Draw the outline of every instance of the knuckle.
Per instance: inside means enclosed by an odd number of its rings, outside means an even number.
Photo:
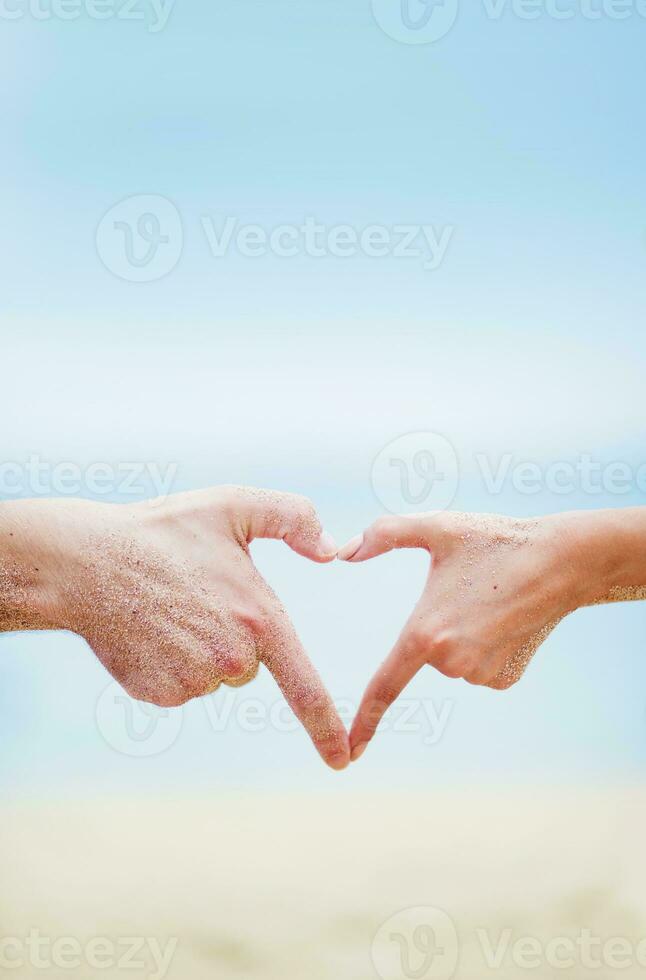
[[[221,670],[224,677],[228,679],[238,680],[248,675],[255,665],[255,658],[247,651],[241,648],[234,648],[226,653],[221,660]]]
[[[270,610],[261,606],[249,606],[236,609],[234,612],[234,619],[240,624],[248,630],[255,636],[260,636],[266,633],[270,626],[271,622],[271,615]]]
[[[431,623],[417,625],[412,631],[413,641],[416,649],[423,655],[424,659],[435,666],[439,666],[452,658],[457,645],[456,635],[448,629],[434,627]]]
[[[448,659],[452,657],[458,645],[458,641],[454,632],[445,628],[437,628],[429,631],[429,641],[430,651],[433,656],[442,659]]]
[[[308,717],[324,712],[328,716],[329,712],[326,699],[319,690],[308,687],[303,687],[296,695],[295,699],[301,713]]]
[[[298,507],[304,511],[308,513],[314,513],[315,509],[314,505],[310,498],[304,495],[298,495],[298,493],[295,497]]]
[[[246,664],[244,669],[236,676],[230,676],[225,678],[222,683],[229,687],[236,688],[244,686],[254,680],[258,673],[260,665],[258,659],[250,659]]]
[[[288,494],[288,500],[293,510],[299,517],[310,518],[314,516],[316,512],[313,502],[306,496],[299,494]]]

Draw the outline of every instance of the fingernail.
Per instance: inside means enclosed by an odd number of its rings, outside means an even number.
[[[341,560],[347,561],[352,559],[359,550],[363,542],[363,534],[359,534],[352,539],[338,551],[337,557]]]
[[[354,748],[351,753],[351,762],[357,762],[361,758],[365,751],[369,743],[365,742],[361,743]]]
[[[334,538],[328,532],[323,532],[319,540],[319,549],[322,554],[326,556],[336,556],[338,551],[338,546]]]

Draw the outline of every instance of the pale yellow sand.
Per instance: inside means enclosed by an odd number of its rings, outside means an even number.
[[[399,910],[412,906],[434,906],[450,914],[459,938],[458,978],[549,976],[586,977],[643,976],[646,970],[637,963],[622,971],[587,969],[580,964],[559,974],[547,967],[527,971],[507,958],[499,971],[488,970],[475,929],[488,928],[494,945],[505,928],[540,941],[578,935],[585,927],[600,938],[621,937],[633,944],[646,936],[646,791],[595,793],[537,789],[534,793],[500,794],[349,795],[276,797],[257,795],[184,800],[87,802],[1,808],[0,936],[23,937],[33,928],[50,937],[156,937],[163,946],[171,936],[180,940],[167,976],[172,980],[360,980],[378,976],[371,962],[371,943],[378,925]],[[28,965],[6,973],[14,977],[149,977],[155,973],[152,960],[144,970],[36,969]]]

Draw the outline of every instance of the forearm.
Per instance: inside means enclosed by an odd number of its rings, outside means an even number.
[[[561,517],[565,520],[565,534],[570,544],[568,551],[571,556],[572,574],[577,577],[577,586],[581,599],[580,605],[591,605],[610,602],[646,599],[646,507],[570,513]]]

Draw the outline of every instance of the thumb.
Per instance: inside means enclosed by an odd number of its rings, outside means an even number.
[[[338,547],[333,538],[324,531],[314,506],[308,498],[294,494],[251,488],[245,488],[240,491],[243,504],[242,510],[244,515],[248,543],[257,538],[265,538],[282,540],[297,553],[317,562],[329,562],[336,558]]]
[[[419,514],[417,515],[399,515],[385,516],[378,519],[362,534],[352,539],[338,551],[338,559],[353,562],[365,561],[399,548],[417,548],[430,549],[434,536],[432,526],[433,514]]]

